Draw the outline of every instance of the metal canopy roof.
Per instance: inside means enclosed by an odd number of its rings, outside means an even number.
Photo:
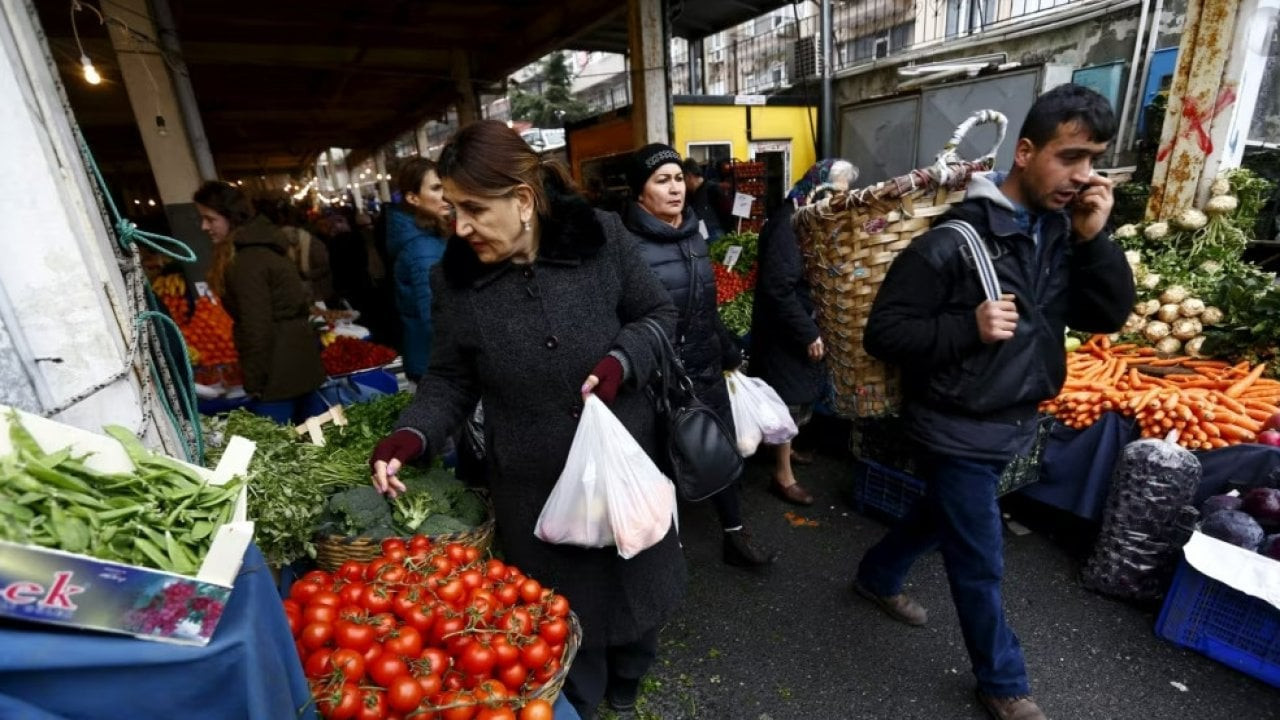
[[[376,148],[456,102],[455,62],[468,62],[473,80],[500,91],[508,74],[557,48],[626,49],[626,5],[615,0],[562,0],[554,3],[519,0],[378,0],[170,0],[179,41],[218,170],[224,176],[297,170],[329,146]],[[85,85],[68,15],[69,0],[36,0],[36,6],[77,119],[105,169],[126,174],[147,172],[145,156],[107,31],[90,12],[79,12],[76,20],[82,43],[105,80],[100,86]],[[681,37],[697,37],[727,27],[786,3],[739,0],[672,0],[673,32]],[[109,0],[99,0],[96,6],[126,22],[137,21]],[[138,52],[155,52],[156,47],[141,41]]]

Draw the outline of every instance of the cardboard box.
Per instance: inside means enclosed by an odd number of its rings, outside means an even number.
[[[131,635],[144,639],[198,645],[208,644],[225,607],[253,533],[253,523],[247,519],[247,491],[243,488],[237,497],[231,521],[217,528],[209,551],[194,577],[102,560],[93,557],[30,545],[0,542],[0,616]],[[76,455],[88,454],[84,464],[102,472],[132,471],[134,465],[120,444],[112,438],[0,405],[0,456],[13,454],[8,423],[12,411],[44,451],[54,452],[69,446]],[[255,448],[251,441],[235,436],[214,471],[183,463],[214,485],[223,485],[235,476],[245,474]]]

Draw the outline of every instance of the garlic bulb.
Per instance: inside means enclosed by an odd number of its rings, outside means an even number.
[[[1190,297],[1179,303],[1179,311],[1181,316],[1191,318],[1201,315],[1205,309],[1205,305],[1203,301],[1197,298]]]
[[[1158,354],[1164,356],[1176,355],[1182,349],[1182,345],[1181,341],[1173,337],[1165,337],[1156,343],[1155,347]]]
[[[1211,275],[1216,274],[1222,270],[1222,266],[1220,262],[1210,260],[1206,260],[1200,265],[1200,269],[1203,273]]]
[[[1181,316],[1179,304],[1168,303],[1161,305],[1156,314],[1157,319],[1162,322],[1168,323],[1172,323]]]
[[[1135,267],[1141,264],[1141,254],[1135,250],[1129,250],[1124,253],[1126,260],[1131,267]]]
[[[1203,329],[1200,321],[1194,318],[1181,318],[1172,323],[1171,335],[1175,338],[1181,341],[1187,341],[1199,335]]]
[[[1190,293],[1183,287],[1178,285],[1168,286],[1160,296],[1160,300],[1162,304],[1176,304],[1180,303],[1188,297]]]
[[[1146,227],[1143,231],[1144,236],[1148,239],[1153,240],[1163,239],[1169,234],[1169,225],[1165,222],[1156,222]]]
[[[1204,357],[1201,351],[1205,340],[1205,336],[1197,336],[1186,342],[1184,346],[1184,349],[1186,353],[1193,357],[1199,358]]]
[[[1146,317],[1135,313],[1131,313],[1120,331],[1124,334],[1133,334],[1141,331],[1147,323]]]
[[[1151,290],[1153,290],[1159,286],[1162,280],[1161,275],[1154,273],[1146,273],[1141,282],[1142,287]]]
[[[1173,225],[1181,230],[1190,231],[1198,230],[1202,228],[1207,224],[1208,218],[1203,212],[1194,208],[1186,208],[1176,215],[1173,219]]]
[[[1138,237],[1139,231],[1139,227],[1134,224],[1124,224],[1115,230],[1113,237],[1117,239],[1130,239]]]
[[[1224,319],[1224,314],[1222,310],[1214,306],[1209,306],[1204,309],[1199,318],[1204,325],[1216,325],[1221,323]]]
[[[1147,324],[1143,331],[1144,337],[1150,342],[1155,343],[1169,336],[1171,332],[1171,327],[1166,323],[1159,321],[1152,321]]]
[[[1156,299],[1149,299],[1138,303],[1134,306],[1134,313],[1145,318],[1155,314],[1159,309],[1161,305],[1160,301]]]
[[[1228,195],[1231,191],[1230,182],[1225,176],[1218,176],[1213,182],[1210,189],[1211,195],[1215,197]]]
[[[1208,202],[1205,207],[1206,212],[1211,215],[1225,215],[1235,212],[1238,206],[1238,199],[1231,195],[1220,195],[1211,198]]]

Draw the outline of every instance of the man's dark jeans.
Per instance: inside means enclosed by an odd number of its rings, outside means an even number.
[[[918,557],[935,549],[941,549],[951,591],[980,691],[992,696],[1003,697],[1029,694],[1029,685],[1019,641],[1005,620],[1001,594],[1003,567],[1002,522],[996,499],[996,487],[1006,463],[929,454],[920,463],[921,476],[927,484],[926,496],[915,503],[905,517],[865,555],[858,569],[858,581],[876,595],[889,596],[900,593],[910,567]]]

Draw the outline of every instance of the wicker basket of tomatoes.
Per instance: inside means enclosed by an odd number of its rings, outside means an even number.
[[[380,545],[381,554],[371,562],[347,561],[334,572],[312,571],[295,583],[282,604],[322,719],[353,717],[364,708],[380,716],[548,720],[581,641],[582,630],[566,599],[509,564],[461,543],[436,544],[421,534],[408,539],[389,538]]]

